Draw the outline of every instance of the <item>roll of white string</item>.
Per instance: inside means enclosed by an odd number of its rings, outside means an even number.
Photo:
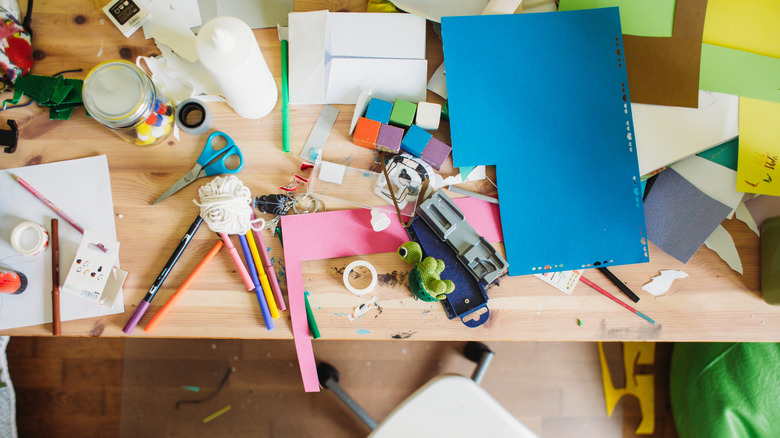
[[[234,175],[218,177],[199,188],[198,193],[201,201],[192,200],[201,210],[201,216],[211,230],[218,233],[235,234],[246,234],[250,229],[258,231],[266,224],[263,218],[252,220],[252,198],[250,190]]]

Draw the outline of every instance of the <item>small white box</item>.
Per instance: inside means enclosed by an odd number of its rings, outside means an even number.
[[[418,102],[415,123],[415,124],[424,129],[430,131],[436,131],[439,127],[441,115],[441,105],[439,104],[428,102]]]
[[[151,17],[148,11],[140,2],[132,0],[113,0],[103,7],[104,12],[125,37],[129,37],[137,30],[147,22]]]

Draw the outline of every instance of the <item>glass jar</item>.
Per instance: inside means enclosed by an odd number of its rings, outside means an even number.
[[[123,60],[115,60],[102,63],[91,70],[84,81],[83,92],[83,101],[88,114],[93,118],[129,142],[138,145],[154,145],[163,141],[171,132],[175,119],[173,106],[168,98],[156,88],[150,77],[142,70],[134,64]]]

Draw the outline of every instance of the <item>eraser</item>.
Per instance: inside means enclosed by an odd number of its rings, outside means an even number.
[[[402,99],[396,99],[394,102],[389,123],[396,126],[407,128],[411,126],[414,122],[414,118],[417,107],[416,103],[409,102]]]
[[[417,106],[417,110],[415,120],[415,124],[428,131],[436,131],[439,127],[441,116],[442,108],[440,104],[428,102],[420,102]]]
[[[401,144],[404,134],[404,130],[398,127],[385,124],[382,124],[376,141],[376,150],[383,151],[396,154],[400,152]]]
[[[452,147],[437,139],[432,137],[425,148],[420,157],[422,159],[433,167],[434,169],[439,170],[444,162],[451,152],[451,148]]]
[[[356,126],[353,137],[353,144],[370,149],[375,149],[377,139],[381,125],[381,123],[364,117],[360,117]]]
[[[374,120],[384,124],[389,123],[390,118],[393,108],[393,103],[376,98],[371,98],[369,102],[365,117],[371,120]]]
[[[419,158],[428,144],[432,137],[432,135],[418,126],[416,125],[412,125],[407,132],[402,141],[401,148],[405,151]]]

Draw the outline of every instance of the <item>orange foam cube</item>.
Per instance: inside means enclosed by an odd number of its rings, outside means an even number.
[[[378,136],[381,125],[381,123],[377,121],[368,119],[364,117],[360,117],[356,125],[353,136],[353,144],[370,149],[375,149]]]

